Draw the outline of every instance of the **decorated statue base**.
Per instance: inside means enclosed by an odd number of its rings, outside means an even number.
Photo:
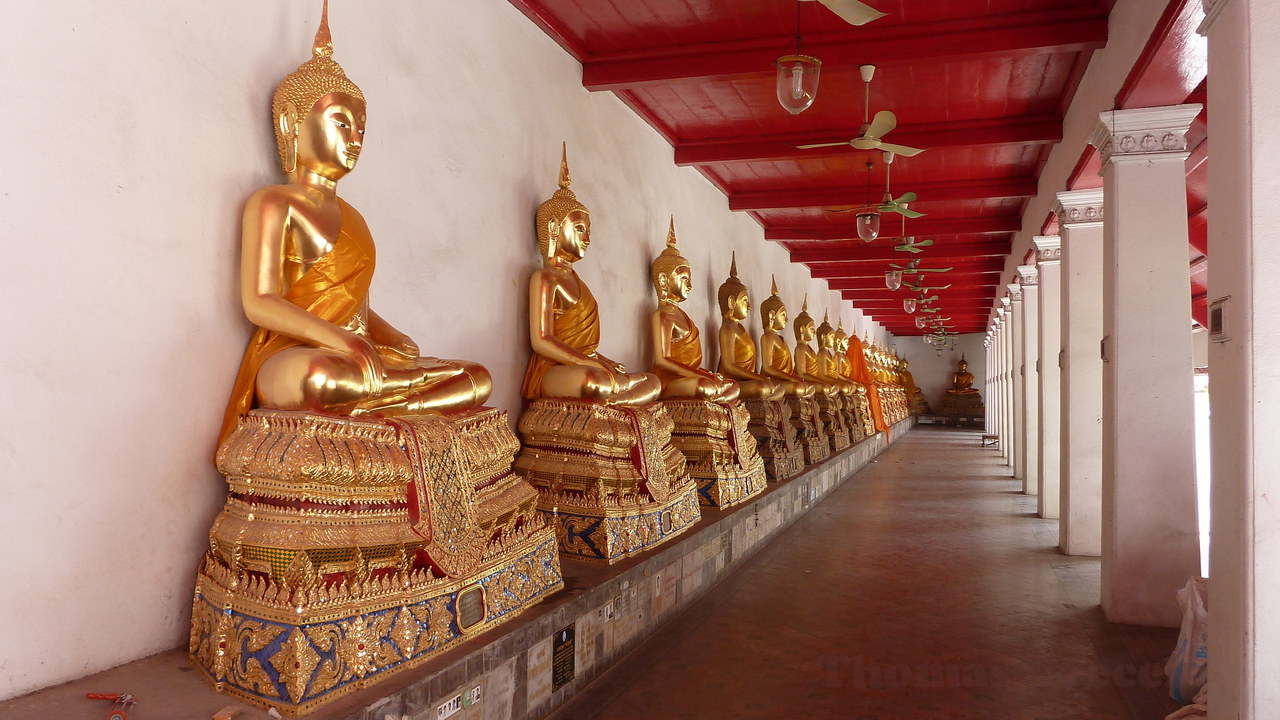
[[[831,396],[820,395],[817,399],[820,422],[824,427],[831,444],[831,452],[837,453],[847,449],[850,445],[849,434],[842,417],[842,398],[839,394]]]
[[[854,399],[858,420],[863,432],[864,438],[874,436],[877,432],[875,427],[869,399],[869,398],[865,391],[855,394]]]
[[[968,394],[948,393],[944,397],[940,409],[939,414],[950,417],[985,417],[985,405],[980,395],[976,393]]]
[[[791,423],[791,409],[783,400],[751,399],[743,402],[751,418],[747,429],[757,439],[757,450],[764,462],[767,476],[770,481],[777,482],[798,474],[804,467],[804,455],[794,427]]]
[[[561,553],[573,559],[610,564],[654,547],[683,532],[700,519],[697,487],[686,471],[686,458],[671,442],[673,423],[662,402],[640,407],[611,406],[596,402],[570,399],[539,399],[528,404],[517,425],[524,442],[514,466],[539,492],[538,507],[543,516],[554,524]]]
[[[924,415],[932,414],[931,409],[923,392],[917,390],[911,401],[911,414]]]
[[[792,398],[787,401],[792,407],[791,420],[802,448],[806,465],[811,465],[824,461],[831,453],[831,446],[824,427],[820,421],[817,401],[811,398]]]
[[[764,464],[756,449],[756,441],[749,431],[750,416],[748,410],[737,400],[728,403],[683,399],[662,401],[673,421],[672,442],[684,454],[688,472],[698,486],[699,502],[705,506],[722,509],[741,503],[763,491],[767,483]]]
[[[250,411],[218,449],[217,465],[229,484],[228,500],[210,530],[210,548],[198,568],[189,645],[191,661],[215,688],[260,706],[272,706],[291,716],[300,714],[419,664],[462,640],[511,618],[563,586],[554,533],[536,512],[537,492],[510,469],[518,444],[503,412],[487,408],[463,415],[365,419],[269,410]]]
[[[864,440],[866,436],[858,414],[855,395],[851,394],[842,397],[841,414],[842,421],[848,433],[850,444],[856,444]]]

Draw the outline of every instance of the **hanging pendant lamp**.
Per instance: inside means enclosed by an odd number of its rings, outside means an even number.
[[[899,270],[891,270],[885,272],[885,282],[888,289],[895,291],[901,287],[903,273]]]
[[[871,172],[873,164],[869,161],[866,165],[868,174],[868,207],[856,214],[856,227],[859,238],[868,243],[872,242],[879,236],[881,216],[870,201],[871,195]]]
[[[903,300],[903,305],[904,311],[910,314],[915,312],[917,305],[917,299],[908,297]]]
[[[805,55],[801,52],[800,17],[800,5],[797,1],[796,42],[796,53],[781,56],[775,61],[776,77],[776,92],[779,103],[786,110],[793,115],[801,113],[810,107],[816,98],[821,67],[821,61],[811,56]]]

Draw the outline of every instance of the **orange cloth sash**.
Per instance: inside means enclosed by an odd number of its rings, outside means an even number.
[[[554,311],[553,332],[555,337],[573,349],[588,355],[593,355],[598,347],[600,336],[600,326],[598,304],[586,284],[578,280],[579,301],[563,311]],[[521,390],[523,398],[531,400],[543,397],[543,379],[548,370],[561,363],[550,358],[534,353],[530,358]]]
[[[343,326],[365,307],[376,262],[376,253],[371,234],[363,218],[344,201],[337,198],[343,214],[339,237],[330,251],[308,268],[283,295],[284,299],[331,323]],[[239,418],[255,406],[255,390],[258,371],[267,359],[284,349],[305,344],[299,339],[260,327],[254,333],[245,351],[224,417],[219,443],[234,430]]]
[[[874,425],[877,431],[887,431],[888,427],[883,418],[883,413],[880,400],[875,381],[866,362],[861,340],[854,334],[850,339],[850,344],[846,354],[852,368],[852,375],[855,380],[862,383],[866,389]]]

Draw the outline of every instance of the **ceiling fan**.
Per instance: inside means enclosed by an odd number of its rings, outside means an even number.
[[[904,242],[899,244],[894,247],[895,251],[903,252],[918,253],[922,252],[922,249],[933,245],[933,239],[926,239],[917,241],[914,236],[908,236],[903,238]]]
[[[921,153],[923,149],[883,142],[881,138],[893,130],[897,125],[897,119],[893,112],[888,110],[878,111],[872,120],[869,110],[869,98],[870,84],[876,69],[874,65],[867,64],[859,67],[864,84],[864,122],[857,137],[845,142],[822,143],[805,145],[796,145],[797,149],[813,149],[849,145],[858,150],[883,150],[908,157],[912,157]]]
[[[919,196],[914,192],[906,192],[897,198],[893,197],[890,189],[891,169],[894,157],[894,152],[885,151],[884,156],[886,167],[885,191],[880,205],[871,204],[862,207],[827,210],[828,212],[837,213],[857,212],[862,213],[871,210],[881,213],[899,213],[903,218],[905,232],[905,219],[923,217],[925,213],[909,209],[908,204],[917,200]],[[870,172],[873,165],[870,161],[867,165],[868,173],[868,185],[870,185]],[[924,247],[931,245],[933,241],[925,241]]]
[[[860,26],[875,20],[887,14],[855,0],[816,0],[833,13],[850,24],[856,26]],[[804,1],[814,1],[812,0],[800,0]]]
[[[890,262],[890,267],[908,274],[913,273],[936,272],[947,272],[953,269],[952,267],[944,268],[918,268],[919,259],[913,259],[909,261],[907,266],[899,266]]]
[[[924,286],[923,283],[919,283],[914,286],[906,286],[907,291],[923,293],[949,289],[953,284],[946,284],[948,285],[934,287]]]

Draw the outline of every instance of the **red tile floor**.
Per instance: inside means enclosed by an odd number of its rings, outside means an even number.
[[[1155,720],[1176,708],[1165,692],[1162,664],[1176,641],[1177,631],[1106,624],[1099,609],[1099,560],[1058,554],[1056,522],[1035,517],[1035,497],[1023,495],[995,450],[980,448],[980,432],[924,427],[914,430],[843,485],[737,571],[552,716],[555,720],[742,720],[750,718],[824,720],[1036,719]]]

